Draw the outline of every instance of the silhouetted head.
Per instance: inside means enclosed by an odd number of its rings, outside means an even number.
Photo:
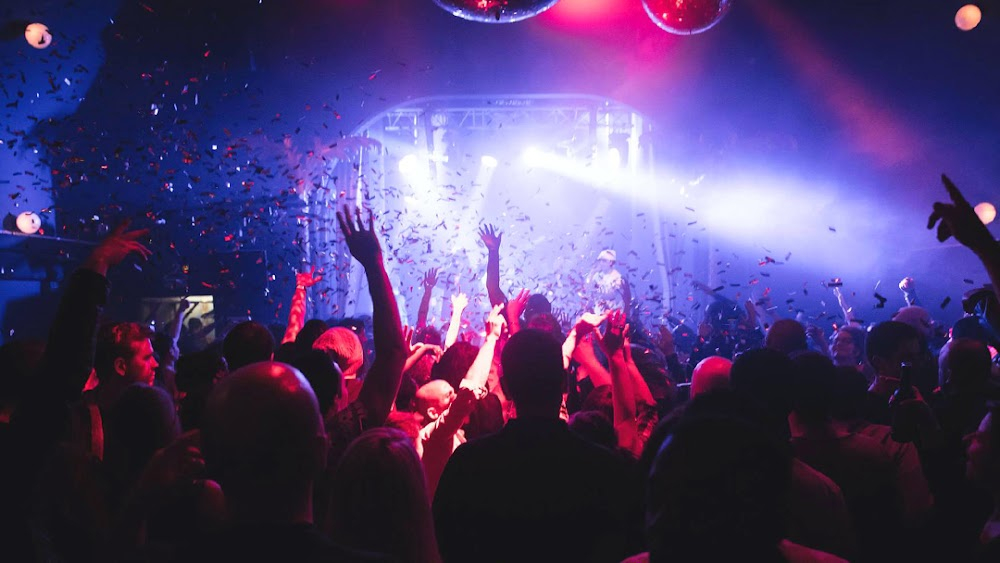
[[[532,329],[523,329],[510,338],[501,355],[503,373],[501,384],[505,393],[514,403],[519,414],[530,413],[536,416],[558,417],[567,382],[562,358],[561,343],[548,333]]]
[[[530,322],[535,316],[543,314],[551,315],[552,307],[548,299],[543,294],[531,294],[527,300],[523,314],[525,320]]]
[[[791,479],[791,459],[789,451],[765,433],[742,421],[726,417],[710,416],[682,420],[665,440],[654,462],[648,479],[646,530],[651,562],[748,560],[759,561],[779,561],[777,546],[785,536],[786,496]]]
[[[960,392],[979,391],[990,380],[992,366],[990,353],[986,345],[981,341],[965,338],[949,340],[942,348],[939,355],[939,385],[952,391]]]
[[[456,342],[443,353],[440,359],[431,369],[431,379],[447,381],[453,388],[457,388],[474,362],[479,350],[476,346],[465,342]]]
[[[311,319],[305,323],[296,337],[295,342],[296,347],[301,354],[312,349],[315,342],[322,334],[328,330],[328,325],[323,321],[319,319]]]
[[[805,330],[802,324],[794,320],[788,319],[780,319],[773,324],[768,331],[765,340],[765,347],[774,350],[788,354],[808,349],[806,334]]]
[[[730,372],[732,368],[732,361],[719,356],[711,356],[700,361],[693,370],[690,389],[690,397],[694,397],[718,389],[724,389],[730,387]]]
[[[747,351],[739,356],[733,364],[730,374],[730,383],[733,388],[746,396],[765,412],[771,430],[787,437],[787,418],[792,406],[792,392],[791,387],[794,376],[794,366],[785,353],[765,348]]]
[[[563,341],[565,337],[562,332],[562,328],[558,320],[550,313],[537,313],[529,318],[526,328],[537,329],[547,332],[558,340]]]
[[[356,333],[349,328],[341,327],[333,327],[324,332],[313,344],[313,349],[321,350],[329,354],[332,360],[337,364],[344,376],[349,378],[357,376],[359,371],[364,363],[364,351],[360,340]]]
[[[397,561],[439,562],[429,498],[422,465],[410,437],[400,430],[385,427],[368,430],[351,443],[344,453],[333,474],[327,533],[335,541],[343,545],[362,550],[387,554]]]
[[[252,321],[246,321],[238,324],[229,331],[223,342],[223,354],[230,369],[234,371],[249,364],[271,360],[275,349],[275,341],[269,329],[262,324]]]
[[[172,397],[165,391],[157,387],[135,384],[126,388],[105,414],[106,446],[105,462],[127,483],[137,478],[156,451],[170,444],[180,433],[180,424]]]
[[[203,451],[209,473],[223,488],[234,519],[274,521],[278,520],[311,518],[312,484],[325,466],[327,445],[323,422],[315,396],[304,376],[292,366],[274,362],[259,362],[237,370],[216,384],[207,402],[202,433]]]
[[[892,377],[899,377],[901,362],[914,363],[920,355],[920,333],[910,325],[895,321],[887,321],[877,324],[870,328],[866,341],[866,348],[869,360],[877,374]]]
[[[833,415],[834,400],[836,392],[836,368],[828,357],[822,354],[810,351],[797,354],[791,358],[796,370],[792,386],[794,409],[799,418],[804,422],[811,424],[822,424],[830,420]]]
[[[593,443],[609,449],[615,449],[618,445],[617,436],[612,422],[602,412],[582,410],[573,414],[569,419],[569,429],[576,434]]]
[[[341,395],[343,377],[338,367],[325,352],[318,350],[309,350],[295,360],[294,365],[304,375],[317,398],[321,413],[326,415],[337,398]]]

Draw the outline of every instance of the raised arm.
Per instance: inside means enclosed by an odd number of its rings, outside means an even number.
[[[426,327],[429,308],[432,291],[438,280],[438,268],[431,268],[425,274],[421,281],[424,291],[419,307],[416,322],[416,329],[418,330]]]
[[[358,400],[367,410],[370,427],[382,425],[389,414],[397,393],[407,355],[399,313],[390,281],[384,267],[382,252],[375,232],[373,214],[369,211],[367,228],[362,220],[360,209],[355,210],[355,219],[351,218],[349,210],[345,205],[343,212],[337,214],[338,222],[352,256],[364,267],[373,305],[373,324],[375,359],[359,391]]]
[[[634,390],[624,352],[624,338],[628,330],[624,314],[620,311],[612,311],[608,318],[608,326],[605,333],[602,337],[599,331],[595,331],[595,337],[609,360],[612,384],[612,397],[614,417],[614,425],[620,446],[638,456],[641,452],[636,421],[637,413]]]
[[[521,317],[527,306],[527,302],[530,294],[526,289],[522,289],[515,297],[507,302],[506,307],[506,313],[510,334],[513,335],[520,331],[521,327]]]
[[[464,311],[468,304],[468,298],[464,293],[460,293],[451,297],[452,307],[452,312],[448,330],[447,329],[444,345],[445,351],[449,348],[457,341],[459,333],[461,329],[461,318]]]
[[[937,223],[937,239],[942,242],[953,236],[963,245],[972,250],[984,265],[998,299],[1000,301],[1000,244],[993,237],[985,225],[980,221],[973,208],[947,176],[942,174],[942,180],[949,195],[952,203],[934,202],[933,211],[929,218],[927,228],[932,229]]]
[[[185,298],[180,301],[180,302],[168,329],[168,333],[175,347],[179,339],[183,325],[183,319],[185,315],[185,312],[192,308],[190,302]]]
[[[462,384],[474,389],[485,388],[493,361],[497,344],[507,323],[502,314],[502,304],[493,307],[486,324],[486,338],[475,359],[464,377]]]
[[[502,236],[502,232],[498,232],[495,226],[488,224],[481,228],[480,233],[481,239],[488,250],[487,273],[486,286],[491,306],[506,303],[506,297],[500,286],[500,273],[499,250]]]
[[[93,367],[98,318],[107,300],[109,288],[107,277],[108,270],[122,262],[129,254],[136,253],[145,261],[152,252],[137,240],[148,234],[148,230],[127,231],[129,221],[125,221],[97,246],[88,258],[71,278],[66,291],[61,300],[55,320],[50,330],[43,360],[43,391],[65,401],[75,400],[79,397]]]
[[[288,325],[281,344],[294,342],[298,334],[304,326],[307,304],[307,289],[311,287],[322,280],[322,275],[315,276],[316,269],[314,265],[308,273],[296,273],[296,287],[293,296],[290,309]]]

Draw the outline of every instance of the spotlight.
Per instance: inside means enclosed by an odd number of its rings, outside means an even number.
[[[36,49],[45,49],[52,43],[52,37],[50,31],[44,24],[38,23],[31,23],[26,27],[24,35],[27,42]]]
[[[615,169],[620,168],[622,160],[620,150],[617,148],[610,148],[607,155],[607,163],[609,167]]]
[[[979,7],[971,3],[960,8],[957,12],[955,18],[955,23],[958,28],[963,31],[969,31],[977,27],[981,21],[982,17],[982,13]]]
[[[498,166],[498,162],[496,158],[492,156],[488,155],[481,156],[481,163],[483,167],[488,168],[495,168]]]
[[[18,215],[16,219],[16,226],[22,233],[29,234],[35,234],[40,230],[41,224],[40,218],[36,213],[26,211]]]
[[[399,161],[399,171],[403,174],[409,176],[415,175],[419,172],[420,166],[419,158],[414,154],[408,154]]]
[[[544,153],[536,147],[531,146],[525,149],[522,156],[525,163],[530,166],[534,166],[540,164],[544,157]]]
[[[975,206],[974,211],[984,225],[988,225],[995,220],[997,213],[995,206],[988,202],[982,202]]]

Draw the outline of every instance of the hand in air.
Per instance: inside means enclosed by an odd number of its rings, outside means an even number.
[[[953,236],[962,244],[974,251],[978,251],[995,244],[995,240],[985,225],[980,221],[973,208],[958,189],[947,176],[942,174],[942,181],[951,199],[951,203],[934,202],[933,211],[928,220],[927,229],[933,229],[937,224],[937,239],[942,242]]]
[[[458,312],[464,311],[464,309],[468,306],[469,302],[468,297],[463,293],[459,293],[452,296],[451,299],[453,311]]]
[[[498,251],[501,243],[502,233],[498,231],[494,225],[486,224],[481,228],[479,233],[482,241],[488,250],[493,251]]]
[[[599,331],[595,331],[595,337],[602,350],[609,358],[622,350],[625,343],[628,327],[624,313],[620,309],[610,312],[607,319],[608,324],[603,336]]]
[[[323,275],[315,276],[316,267],[312,266],[309,272],[304,272],[296,273],[296,287],[300,287],[307,288],[311,287],[323,279]]]
[[[367,266],[381,261],[381,248],[373,227],[374,219],[373,214],[369,209],[367,228],[362,219],[362,213],[360,208],[356,208],[353,220],[348,205],[344,205],[343,212],[337,212],[337,219],[342,233],[351,255],[363,265]]]
[[[151,251],[137,240],[149,234],[149,229],[143,229],[131,231],[126,230],[130,224],[130,220],[125,220],[112,231],[93,251],[87,261],[86,265],[102,274],[106,274],[108,269],[121,263],[129,254],[136,253],[145,261],[152,255]]]
[[[486,337],[500,337],[507,323],[505,318],[502,313],[503,309],[503,304],[494,306],[489,315],[486,322]]]
[[[527,305],[528,298],[531,296],[527,289],[522,289],[515,297],[509,300],[506,306],[508,317],[514,319],[520,319]]]
[[[425,289],[429,289],[435,287],[438,281],[438,268],[430,268],[424,275],[420,282]]]

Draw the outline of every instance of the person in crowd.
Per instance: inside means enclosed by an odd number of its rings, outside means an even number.
[[[238,324],[229,331],[223,342],[223,354],[230,369],[234,371],[249,364],[264,361],[270,361],[273,357],[275,349],[274,339],[269,329],[265,326],[254,321],[246,321]]]
[[[509,421],[500,432],[460,446],[452,456],[440,480],[433,504],[439,544],[443,561],[615,561],[637,551],[636,528],[638,498],[628,465],[619,457],[574,435],[559,417],[566,380],[559,342],[546,333],[526,328],[510,338],[502,353],[502,388],[514,402],[519,416]]]
[[[327,533],[337,543],[363,551],[386,554],[395,561],[436,563],[440,561],[428,493],[423,470],[412,439],[402,431],[389,428],[374,428],[363,433],[348,447],[335,470],[326,527]]]
[[[242,561],[360,561],[372,559],[334,543],[316,528],[313,516],[313,487],[325,467],[328,447],[323,422],[315,396],[304,377],[291,366],[272,362],[259,362],[235,371],[216,385],[208,401],[205,423],[200,436],[207,473],[223,488],[228,515],[228,526],[222,531],[196,539],[182,554],[182,560],[203,561],[237,560]]]
[[[844,561],[838,557],[786,541],[786,523],[790,515],[785,500],[789,494],[792,478],[792,459],[787,449],[765,432],[741,420],[716,415],[682,420],[664,441],[650,471],[646,500],[646,530],[649,562],[750,560],[755,561]]]
[[[487,321],[487,332],[485,342],[461,381],[455,386],[445,379],[434,380],[421,387],[416,394],[418,413],[422,418],[422,426],[417,443],[417,450],[422,460],[426,474],[428,490],[433,495],[445,466],[456,448],[466,441],[461,428],[472,413],[477,402],[488,396],[487,382],[496,347],[506,323],[501,313],[502,305],[494,307]]]
[[[875,325],[869,330],[866,342],[868,358],[875,372],[876,376],[869,389],[869,405],[865,416],[870,422],[886,425],[891,424],[891,413],[889,409],[889,399],[899,386],[901,367],[904,363],[912,366],[917,362],[920,355],[920,336],[916,329],[907,324],[894,321],[886,321]]]
[[[730,373],[732,366],[732,361],[718,356],[711,356],[698,363],[695,367],[692,375],[690,393],[691,398],[718,389],[722,389],[729,388],[730,380]]]
[[[833,420],[833,398],[835,394],[836,369],[826,356],[813,352],[805,352],[794,357],[795,377],[792,386],[793,391],[792,444],[796,457],[830,478],[839,486],[850,511],[859,546],[859,557],[864,560],[881,560],[892,555],[900,542],[903,523],[903,496],[898,479],[898,473],[891,457],[877,441],[862,435],[849,433],[838,427]]]
[[[767,348],[775,350],[787,354],[808,350],[808,345],[805,327],[797,321],[790,319],[782,319],[775,322],[767,332],[764,345]]]
[[[829,352],[836,366],[847,366],[856,369],[865,375],[870,384],[875,376],[874,371],[868,361],[865,346],[866,334],[863,329],[855,325],[848,324],[840,327],[836,330],[830,344]]]

